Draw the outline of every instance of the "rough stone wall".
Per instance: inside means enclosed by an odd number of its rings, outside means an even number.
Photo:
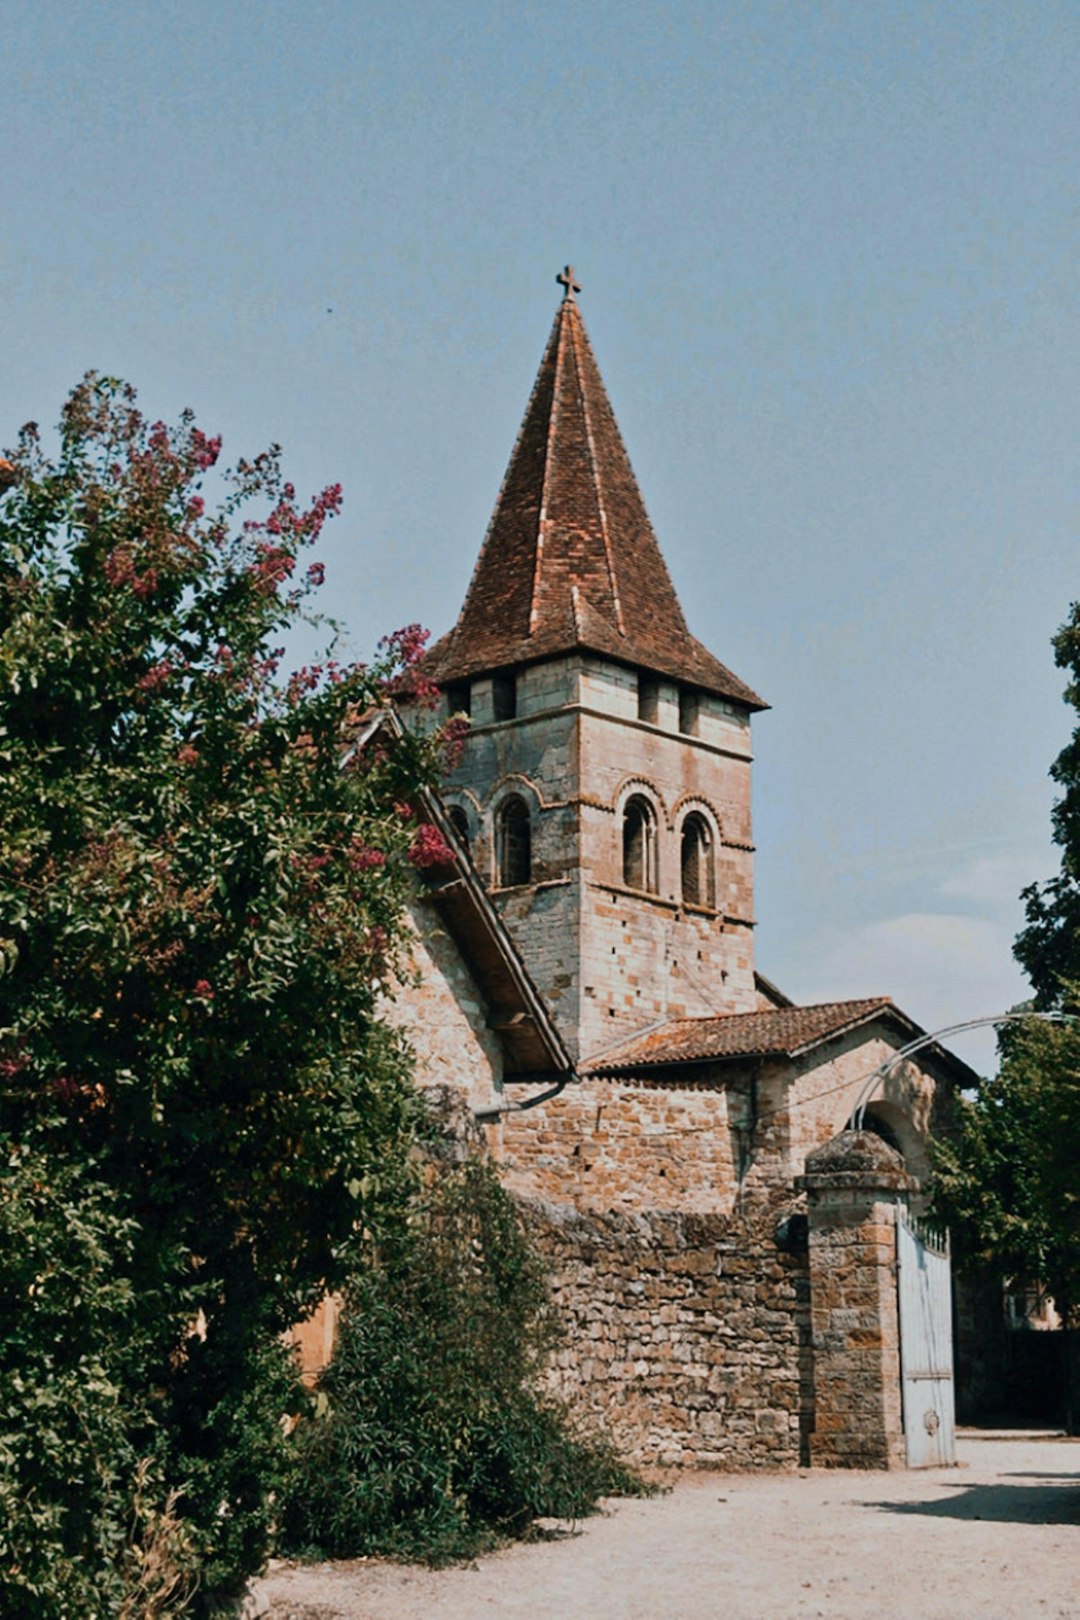
[[[576,796],[578,735],[575,671],[564,658],[522,672],[518,680],[518,719],[495,724],[490,679],[472,682],[472,725],[459,761],[444,783],[445,801],[462,809],[468,819],[472,857],[512,937],[551,1012],[570,1051],[577,1057],[581,1002],[580,919],[582,908],[578,801]],[[518,887],[500,888],[495,833],[500,807],[510,794],[520,794],[531,809],[532,883]]]
[[[638,1211],[729,1212],[735,1204],[739,1143],[731,1123],[728,1092],[723,1089],[698,1089],[598,1080],[567,1088],[559,1097],[535,1110],[506,1116],[500,1128],[499,1154],[506,1183],[516,1194],[597,1211]]]
[[[782,1252],[775,1239],[778,1208],[767,1204],[744,1216],[593,1213],[534,1203],[528,1210],[533,1233],[553,1266],[555,1297],[568,1331],[553,1371],[553,1386],[608,1433],[622,1453],[640,1464],[747,1469],[795,1467],[804,1457],[811,1388],[807,1367],[808,1305],[805,1254]]]
[[[489,1103],[502,1083],[502,1058],[497,1038],[488,1028],[485,1002],[458,950],[431,905],[418,893],[410,903],[407,920],[412,942],[410,956],[415,977],[401,984],[393,997],[384,1002],[378,1010],[390,1025],[404,1030],[416,1059],[415,1078],[421,1087],[452,1085],[472,1106]]]
[[[815,1466],[887,1468],[903,1466],[899,1323],[896,1287],[896,1207],[882,1200],[867,1210],[829,1212],[827,1227],[817,1228],[812,1215],[809,1242],[812,1301],[812,1347],[816,1395],[814,1428],[810,1440],[810,1459]]]
[[[546,1105],[506,1119],[501,1129],[500,1151],[508,1183],[519,1193],[597,1210],[731,1212],[740,1189],[746,1197],[770,1196],[793,1186],[811,1152],[833,1138],[847,1123],[866,1077],[896,1049],[897,1039],[872,1028],[855,1031],[797,1060],[775,1059],[700,1066],[694,1083],[666,1081],[647,1071],[635,1079],[594,1078],[569,1088]],[[937,1116],[943,1092],[931,1071],[910,1063],[887,1085],[885,1107],[903,1148],[907,1170],[921,1183],[930,1168],[924,1133]]]
[[[808,1201],[808,1260],[811,1304],[811,1349],[814,1384],[814,1421],[809,1440],[810,1459],[817,1467],[890,1468],[904,1466],[896,1228],[898,1208],[906,1202],[913,1184],[898,1154],[873,1132],[846,1130],[810,1156],[803,1181]]]
[[[677,688],[662,682],[657,725],[637,720],[635,675],[599,660],[588,660],[582,665],[580,767],[582,867],[588,894],[582,917],[582,1050],[592,1054],[626,1034],[663,1018],[751,1010],[755,1004],[753,972],[753,857],[750,820],[750,739],[747,718],[712,698],[703,698],[694,737],[678,732]],[[624,886],[622,866],[622,811],[629,796],[640,795],[652,806],[656,832],[656,893],[645,896]],[[702,815],[714,834],[715,906],[684,906],[681,893],[681,839],[683,818],[692,811]]]

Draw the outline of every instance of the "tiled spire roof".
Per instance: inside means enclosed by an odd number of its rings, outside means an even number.
[[[443,684],[509,665],[584,648],[671,677],[758,710],[766,705],[690,634],[644,505],[575,300],[572,271],[559,278],[566,288],[461,614],[454,629],[431,649],[425,662],[430,676]]]

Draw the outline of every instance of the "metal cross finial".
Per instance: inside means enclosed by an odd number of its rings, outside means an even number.
[[[564,287],[564,302],[575,302],[575,293],[580,293],[582,287],[576,281],[572,266],[567,265],[562,272],[558,274],[556,278],[557,282]]]

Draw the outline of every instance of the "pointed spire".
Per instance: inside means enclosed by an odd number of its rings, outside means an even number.
[[[564,290],[521,429],[459,619],[453,630],[430,650],[428,673],[443,684],[502,667],[585,648],[733,699],[752,708],[765,707],[760,699],[689,634],[604,388],[575,296],[581,289],[569,265],[556,279]]]

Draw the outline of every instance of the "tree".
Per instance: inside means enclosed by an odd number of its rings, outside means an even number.
[[[1037,1283],[1049,1289],[1066,1324],[1075,1319],[1080,1293],[1080,1022],[1054,1025],[1034,1021],[1004,1029],[999,1041],[1000,1069],[995,1079],[983,1082],[975,1099],[962,1101],[958,1134],[938,1151],[938,1203],[955,1230],[959,1258],[995,1269],[1002,1277]],[[1035,987],[1035,1009],[1080,1014],[1080,724],[1079,720],[1071,739],[1051,766],[1051,776],[1064,789],[1053,810],[1053,834],[1063,853],[1059,876],[1024,890],[1027,924],[1016,940],[1015,953]],[[1080,603],[1053,640],[1057,664],[1070,672],[1065,699],[1080,715]]]
[[[1066,1319],[1080,1300],[1080,1184],[1076,1173],[1080,1158],[1080,1026],[1048,1024],[1032,1020],[1002,1033],[999,1075],[983,1082],[975,1099],[960,1099],[959,1129],[953,1139],[938,1149],[936,1200],[947,1214],[961,1259],[994,1269],[1003,1277],[1041,1283],[1053,1295],[1059,1311]]]
[[[284,679],[280,641],[309,610],[324,567],[300,560],[341,505],[336,485],[303,506],[282,473],[277,448],[219,473],[220,444],[185,414],[174,429],[142,418],[130,387],[90,374],[67,401],[53,458],[32,423],[0,467],[0,1158],[8,1243],[33,1226],[30,1272],[6,1269],[23,1311],[0,1325],[0,1380],[7,1391],[36,1334],[39,1386],[3,1409],[10,1432],[35,1421],[29,1404],[85,1352],[124,1439],[91,1462],[79,1514],[47,1499],[57,1480],[24,1449],[0,1449],[8,1490],[42,1503],[56,1566],[72,1569],[71,1612],[115,1613],[102,1582],[124,1563],[114,1507],[158,1489],[152,1522],[160,1532],[170,1489],[180,1489],[181,1542],[197,1563],[207,1608],[257,1566],[267,1546],[280,1407],[256,1398],[259,1377],[274,1379],[272,1340],[332,1285],[356,1226],[376,1230],[412,1127],[407,1052],[378,1019],[378,999],[398,965],[401,908],[412,858],[424,860],[432,835],[412,817],[419,783],[433,780],[438,739],[405,735],[393,749],[352,747],[361,715],[420,681],[414,669],[425,639],[415,626],[388,641],[374,667],[325,660]],[[21,1614],[61,1612],[59,1599],[29,1578],[26,1552],[0,1529],[0,1586]],[[54,1308],[59,1275],[72,1298],[81,1254],[87,1287],[74,1316]],[[81,1237],[69,1225],[75,1208],[88,1210]]]
[[[1079,717],[1071,738],[1049,769],[1052,778],[1063,790],[1052,812],[1053,838],[1062,850],[1060,875],[1041,885],[1033,885],[1024,891],[1027,925],[1016,941],[1015,954],[1030,978],[1039,1008],[1074,1007],[1080,1011],[1080,926],[1080,603],[1076,603],[1054,639],[1055,662],[1070,673],[1064,696]]]

